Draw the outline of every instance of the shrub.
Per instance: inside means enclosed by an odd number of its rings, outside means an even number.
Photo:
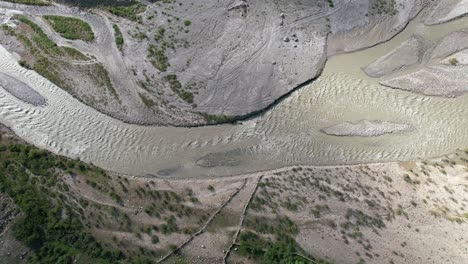
[[[86,22],[80,19],[72,17],[68,17],[52,15],[43,16],[53,29],[57,32],[63,37],[68,39],[75,40],[79,39],[85,41],[90,41],[94,40],[94,34],[89,24]]]
[[[449,63],[454,66],[455,66],[459,63],[457,59],[455,58],[451,58],[450,60],[449,58]]]
[[[31,69],[31,68],[25,60],[22,60],[18,61],[19,65],[25,68],[30,69]]]
[[[193,95],[191,92],[186,91],[182,88],[182,84],[178,81],[177,76],[174,74],[169,74],[164,77],[164,79],[169,83],[171,90],[175,93],[182,99],[188,103],[193,103],[194,96]]]
[[[45,6],[50,5],[50,4],[44,1],[40,0],[7,0],[5,1],[15,3],[29,5]]]
[[[151,237],[151,240],[154,245],[155,244],[159,243],[159,241],[160,241],[158,236],[154,235]]]
[[[129,5],[114,5],[102,7],[105,10],[113,14],[114,15],[122,17],[133,21],[137,21],[141,19],[141,18],[138,14],[142,12],[146,9],[146,7],[140,3],[134,2],[133,4]]]
[[[115,42],[117,46],[121,51],[122,48],[124,43],[124,39],[121,31],[117,24],[113,24],[114,33],[115,41]]]

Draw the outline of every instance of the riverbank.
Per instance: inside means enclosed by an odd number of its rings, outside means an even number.
[[[248,261],[252,259],[267,259],[269,255],[255,249],[270,250],[289,258],[311,259],[328,263],[380,263],[391,260],[395,263],[440,263],[448,259],[455,264],[462,264],[468,253],[463,246],[467,240],[461,235],[468,231],[467,208],[463,198],[468,190],[468,150],[455,152],[446,156],[403,162],[332,166],[294,166],[268,171],[214,179],[172,179],[114,174],[78,161],[56,156],[27,145],[10,131],[0,125],[0,164],[14,158],[19,166],[10,166],[0,172],[0,180],[8,182],[3,190],[11,193],[21,206],[42,199],[49,200],[69,217],[80,219],[82,225],[75,224],[67,229],[68,236],[93,237],[96,246],[89,250],[78,243],[69,244],[58,253],[55,249],[45,252],[38,248],[28,251],[12,237],[12,231],[24,224],[20,220],[24,213],[35,213],[22,207],[22,212],[9,220],[0,236],[2,247],[0,259],[18,262],[35,258],[37,253],[51,261],[59,257],[66,257],[79,263],[94,260],[115,262],[133,259],[151,259],[160,263],[175,263],[181,260],[190,262],[223,263],[223,258],[232,261]],[[30,191],[17,193],[9,186],[16,186],[23,177],[11,177],[26,169],[32,177],[46,178],[48,187],[32,199],[24,195],[41,188],[46,183],[22,184],[22,188]],[[10,249],[16,245],[23,253],[11,254]],[[269,242],[268,237],[282,235],[278,242]],[[49,213],[47,221],[63,215]],[[34,163],[46,160],[53,165],[46,166]],[[35,222],[41,223],[46,219],[34,215]],[[53,243],[63,243],[63,237],[58,236]],[[52,191],[60,194],[60,200],[56,201]],[[285,241],[291,247],[277,248]],[[20,159],[27,153],[35,158]],[[22,235],[28,235],[29,229],[23,229]],[[44,244],[52,246],[45,236]],[[8,208],[14,208],[9,199]],[[14,229],[10,223],[17,223]]]

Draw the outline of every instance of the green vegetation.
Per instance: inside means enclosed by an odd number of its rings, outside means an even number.
[[[158,236],[155,235],[151,237],[152,243],[155,244],[159,243],[159,241],[160,241]]]
[[[171,49],[175,52],[177,48],[188,48],[191,44],[185,39],[177,38],[172,25],[169,25],[168,30],[160,25],[158,29],[154,34],[153,38],[156,43],[148,45],[148,57],[153,66],[162,72],[165,72],[169,66],[168,59],[166,53],[167,49]],[[188,19],[184,23],[187,27],[192,23]],[[178,25],[179,30],[183,29],[183,25]],[[134,35],[134,37],[139,38],[139,33]],[[145,34],[143,38],[148,38]]]
[[[131,4],[127,5],[118,5],[102,6],[101,8],[113,14],[114,15],[121,17],[126,18],[133,21],[140,21],[141,23],[141,16],[138,15],[145,10],[146,6],[141,4],[138,2],[132,2]]]
[[[263,234],[275,234],[279,236],[286,235],[296,235],[298,232],[298,228],[293,221],[286,217],[277,216],[277,218],[272,220],[273,219],[268,219],[264,217],[252,217],[246,220],[246,226],[253,229],[257,232]]]
[[[90,58],[84,55],[84,54],[77,50],[73,48],[64,46],[62,47],[61,47],[65,54],[66,55],[70,58],[74,60],[87,61],[91,60],[90,59]]]
[[[165,28],[160,26],[157,31],[155,35],[154,34],[154,38],[156,41],[160,41],[163,40],[165,33]]]
[[[63,70],[73,70],[77,72],[82,73],[89,77],[98,87],[103,87],[109,90],[117,99],[118,95],[112,84],[107,71],[102,64],[97,63],[86,65],[73,65],[67,62],[72,60],[87,61],[91,59],[74,48],[59,46],[48,37],[39,26],[24,16],[17,16],[18,20],[23,23],[14,29],[3,24],[2,29],[8,34],[14,36],[24,45],[30,56],[27,56],[27,60],[21,60],[20,65],[35,71],[58,86],[73,94],[74,91],[66,78],[63,78]]]
[[[61,87],[67,88],[65,87],[67,87],[60,76],[60,75],[58,71],[53,64],[48,58],[41,56],[40,55],[32,67],[32,69],[53,83]]]
[[[250,231],[242,232],[240,235],[238,240],[239,246],[237,253],[241,255],[250,257],[260,263],[277,264],[290,264],[288,263],[301,264],[310,263],[309,259],[312,259],[315,263],[326,264],[330,262],[312,257],[306,255],[293,238],[298,232],[298,228],[293,221],[286,217],[282,217],[278,216],[276,220],[268,219],[264,217],[253,217],[253,219],[248,219],[246,225],[248,228],[252,228],[255,232]],[[273,235],[274,239],[269,238],[270,236],[263,237],[261,234],[268,235]]]
[[[458,61],[456,58],[451,58],[450,60],[449,58],[449,63],[454,66],[458,65],[459,62]]]
[[[192,93],[184,90],[182,87],[181,83],[178,80],[176,75],[174,74],[169,74],[164,77],[164,80],[168,82],[172,91],[177,94],[180,98],[188,103],[193,103],[193,99],[194,97]]]
[[[184,23],[185,26],[190,26],[191,25],[191,21],[189,20],[185,20]]]
[[[114,33],[115,41],[116,45],[121,51],[124,43],[124,39],[121,31],[117,24],[113,24]]]
[[[194,212],[193,213],[192,209],[184,205],[185,199],[174,192],[170,191],[149,191],[142,188],[137,190],[137,195],[140,197],[149,197],[155,202],[153,202],[144,208],[144,212],[149,216],[154,217],[161,218],[161,214],[168,213],[174,213],[177,217],[188,216],[192,216]],[[167,223],[162,225],[159,229],[166,233],[175,232],[179,230],[176,226],[175,219],[168,215],[165,219]]]
[[[127,177],[110,175],[103,170],[80,161],[54,155],[48,152],[23,143],[0,127],[0,194],[5,194],[12,199],[22,213],[11,222],[11,232],[14,237],[30,248],[32,253],[25,262],[34,264],[45,263],[84,263],[111,264],[152,263],[169,249],[163,246],[153,248],[173,233],[192,234],[208,219],[209,213],[187,206],[188,202],[198,202],[193,190],[187,188],[178,192],[156,188],[156,183],[152,181],[140,186],[132,185]],[[138,221],[140,217],[121,209],[126,206],[123,197],[130,198],[143,203],[141,212],[155,219],[154,224]],[[106,231],[123,232],[134,235],[139,239],[146,240],[146,246],[137,245],[124,238],[114,236]],[[98,199],[91,199],[85,194],[111,197],[115,204],[103,203]],[[191,223],[179,222],[184,218]],[[104,230],[105,235],[99,230]]]
[[[334,5],[333,0],[326,0],[327,4],[328,2],[329,7],[334,7]]]
[[[205,113],[199,113],[209,124],[226,123],[230,123],[234,121],[235,120],[234,117],[230,116],[222,115],[212,115]]]
[[[57,56],[62,55],[62,52],[55,42],[54,42],[50,39],[48,37],[38,25],[34,23],[24,16],[19,16],[18,19],[23,23],[29,26],[35,33],[32,37],[32,41],[41,49],[47,52],[49,52],[53,55]],[[18,36],[17,36],[23,43],[26,46],[30,48],[32,47],[32,44],[29,40],[25,41],[26,37],[24,35],[20,35]]]
[[[76,205],[69,202],[62,194],[67,188],[59,179],[64,171],[75,174],[96,175],[106,174],[101,170],[78,161],[68,159],[50,154],[46,151],[8,139],[0,141],[0,191],[11,197],[23,213],[14,223],[12,227],[12,234],[20,241],[32,249],[34,254],[30,256],[28,263],[72,263],[75,258],[87,258],[92,263],[114,263],[123,257],[118,253],[105,248],[92,237],[83,224],[82,217],[78,210],[73,209]]]
[[[113,86],[107,71],[101,63],[94,64],[94,65],[88,69],[89,73],[89,75],[98,86],[107,88],[116,99],[118,99],[118,95],[117,92]]]
[[[42,0],[5,0],[5,1],[20,4],[33,5],[42,6],[46,6],[51,4]]]
[[[68,17],[52,15],[43,16],[56,32],[58,32],[62,37],[73,40],[77,40],[77,39],[85,41],[90,41],[94,40],[94,34],[89,24],[83,20],[72,17]]]
[[[392,15],[392,16],[397,14],[396,4],[395,0],[377,0],[371,9],[371,13],[375,15],[376,14],[380,15],[385,14]]]
[[[385,227],[385,224],[382,219],[378,217],[370,216],[359,210],[355,209],[348,208],[345,216],[347,220],[342,226],[344,229],[348,229],[351,227],[355,227],[358,231],[360,227],[364,226],[368,227],[372,227],[381,229],[381,228]]]
[[[150,44],[148,48],[149,56],[151,59],[150,61],[153,65],[155,67],[162,72],[165,72],[169,66],[168,59],[165,53],[165,48],[163,47],[158,47]]]
[[[135,3],[135,1],[133,0],[56,0],[54,1],[59,2],[71,5],[83,7],[97,7],[104,6],[123,5],[130,5]]]
[[[149,108],[150,108],[156,105],[156,102],[154,101],[150,98],[149,98],[143,94],[141,93],[139,93],[139,96],[142,101],[145,105],[146,106]]]
[[[329,211],[329,209],[328,205],[324,204],[325,205],[314,205],[316,206],[312,209],[311,210],[311,214],[313,214],[315,218],[320,218],[323,212],[325,212]]]
[[[310,262],[306,259],[295,254],[296,241],[288,236],[278,238],[278,240],[274,242],[268,239],[263,238],[252,232],[248,231],[243,233],[239,237],[239,241],[240,245],[238,249],[237,253],[241,255],[250,257],[260,263],[269,264],[287,264],[291,263],[298,264],[305,264]],[[328,263],[319,260],[317,263]]]

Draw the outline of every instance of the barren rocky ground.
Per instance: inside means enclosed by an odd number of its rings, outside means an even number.
[[[1,2],[2,20],[13,27],[23,30],[14,15],[20,12],[41,27],[49,38],[60,46],[71,47],[83,53],[87,58],[70,63],[67,59],[54,62],[60,65],[55,82],[85,103],[109,115],[130,123],[190,126],[211,123],[225,122],[263,110],[299,86],[317,77],[324,65],[327,55],[360,49],[388,40],[399,32],[429,2],[423,1],[353,1],[349,0],[319,1],[302,0],[294,3],[273,0],[251,1],[186,1],[179,3],[172,1],[143,2],[121,12],[106,12],[106,8],[88,10],[57,4],[49,6],[30,6]],[[51,14],[76,17],[88,23],[97,37],[91,42],[65,39],[52,29],[42,17]],[[30,51],[14,38],[3,35],[1,43],[30,63],[34,61]],[[119,30],[124,42],[117,45],[114,40],[115,28]],[[108,74],[109,82],[99,85],[95,80],[105,79]],[[97,76],[89,74],[96,71],[103,72]],[[78,76],[82,81],[78,84],[73,76]]]

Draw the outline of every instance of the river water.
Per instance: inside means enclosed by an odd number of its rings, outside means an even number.
[[[401,33],[389,42],[358,52],[336,56],[329,59],[321,77],[311,84],[298,90],[263,115],[236,125],[224,125],[194,128],[150,127],[127,124],[102,114],[78,101],[65,92],[34,72],[21,68],[10,53],[0,46],[0,72],[18,79],[32,87],[49,101],[46,107],[35,107],[19,100],[0,88],[0,122],[12,128],[20,137],[33,144],[59,154],[90,162],[107,170],[134,175],[153,175],[175,178],[226,176],[273,169],[296,164],[319,165],[349,164],[403,160],[447,154],[458,148],[468,147],[468,96],[453,98],[428,97],[404,91],[395,90],[378,85],[379,79],[367,78],[360,68],[391,50],[416,32],[434,40],[452,31],[468,26],[468,17],[437,26],[426,27],[416,19]],[[356,137],[336,137],[323,134],[319,129],[346,121],[356,121],[362,119],[375,119],[406,123],[415,126],[413,131],[370,138]]]

